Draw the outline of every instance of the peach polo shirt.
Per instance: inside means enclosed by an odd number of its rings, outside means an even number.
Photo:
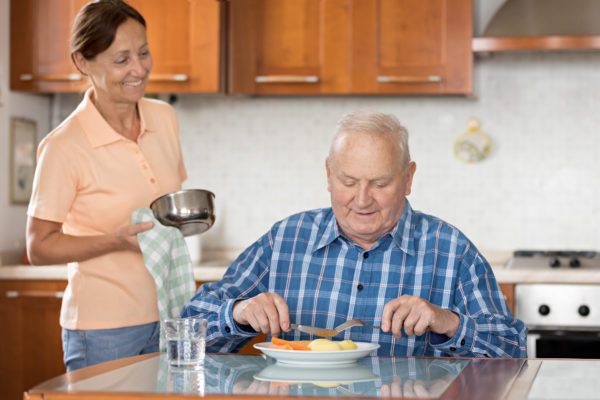
[[[141,207],[148,207],[155,198],[180,189],[182,181],[186,179],[178,133],[178,123],[175,110],[165,102],[143,98],[137,103],[141,121],[141,133],[135,143],[114,131],[96,109],[90,98],[93,89],[89,89],[77,109],[64,121],[44,138],[38,148],[38,162],[28,214],[36,218],[62,223],[62,229],[67,234],[77,236],[107,234],[131,223],[131,212]],[[60,321],[62,327],[69,329],[107,329],[138,325],[158,321],[158,314],[155,284],[144,264],[142,255],[131,250],[110,253],[93,259],[68,264],[68,285],[63,298]]]

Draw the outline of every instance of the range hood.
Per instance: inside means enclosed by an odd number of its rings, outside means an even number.
[[[473,38],[473,52],[481,52],[516,50],[561,50],[584,49],[600,49],[600,0],[506,0],[497,10],[483,31],[482,36]]]

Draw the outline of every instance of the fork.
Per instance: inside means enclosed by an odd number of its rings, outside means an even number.
[[[352,319],[341,324],[333,329],[327,329],[303,325],[290,324],[290,328],[296,330],[303,332],[308,333],[315,336],[326,337],[330,338],[336,336],[345,330],[355,326],[362,326],[374,329],[380,329],[382,326],[375,326],[367,324],[362,321],[358,319]]]
[[[356,319],[352,319],[348,321],[345,321],[347,322],[341,324],[335,328],[333,329],[339,333],[349,328],[356,326],[361,326],[370,328],[375,329],[381,329],[381,326],[375,326],[364,323],[362,320]]]

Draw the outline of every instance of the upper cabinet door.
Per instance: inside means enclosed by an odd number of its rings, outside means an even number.
[[[220,15],[221,3],[215,0],[128,0],[146,19],[148,40],[154,63],[147,88],[148,93],[171,92],[218,92],[220,88],[220,60],[221,56],[220,35],[221,22]],[[89,0],[11,0],[11,90],[46,92],[76,92],[84,90],[89,84],[86,77],[81,75],[72,64],[69,51],[70,31],[76,14]]]
[[[12,90],[47,92],[66,91],[77,91],[83,89],[86,80],[75,67],[71,60],[69,46],[71,26],[76,13],[76,7],[86,3],[82,0],[12,0],[10,5],[11,59],[10,85]]]
[[[349,81],[348,64],[349,49],[348,24],[349,0],[235,0],[229,2],[229,60],[228,91],[232,93],[265,94],[299,94],[346,93]]]
[[[472,0],[354,0],[352,18],[353,33],[352,40],[352,61],[353,67],[351,92],[359,94],[385,93],[394,94],[466,94],[472,92],[472,54],[471,50],[472,30]]]
[[[221,55],[220,36],[220,2],[215,0],[126,0],[143,15],[146,21],[148,42],[154,63],[147,88],[147,92],[153,93],[170,92],[218,92],[220,88],[220,59]]]

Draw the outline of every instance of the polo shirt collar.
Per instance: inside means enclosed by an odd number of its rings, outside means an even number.
[[[391,236],[394,243],[398,248],[409,255],[416,255],[414,243],[414,231],[411,227],[414,212],[408,200],[405,199],[404,211],[401,217],[395,226],[388,234]],[[324,223],[320,227],[316,237],[315,244],[311,250],[313,252],[331,244],[337,239],[341,237],[345,237],[339,228],[335,215],[331,208],[325,219]]]
[[[94,104],[91,99],[93,92],[93,88],[89,88],[86,92],[82,101],[76,111],[81,123],[82,128],[88,140],[94,148],[96,148],[123,140],[127,141],[129,140],[114,130],[102,116]],[[137,105],[140,116],[141,129],[140,138],[145,134],[156,130],[156,126],[151,114],[148,109],[145,101],[138,101]]]

